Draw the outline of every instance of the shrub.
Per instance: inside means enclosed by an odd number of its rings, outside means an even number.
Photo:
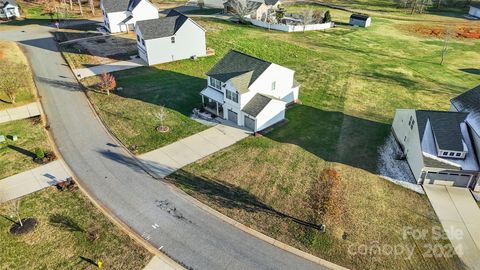
[[[40,148],[36,148],[34,152],[36,157],[36,159],[43,159],[45,156],[45,152]]]
[[[328,9],[325,13],[323,20],[323,23],[331,22],[332,20],[331,15],[329,10]]]

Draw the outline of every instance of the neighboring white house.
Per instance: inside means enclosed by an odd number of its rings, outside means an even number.
[[[349,24],[354,26],[365,27],[369,27],[371,24],[371,17],[365,14],[352,14],[350,17]]]
[[[279,0],[228,0],[223,3],[224,13],[234,13],[234,6],[233,2],[238,1],[243,1],[242,3],[252,12],[249,14],[249,18],[255,20],[261,20],[267,17],[269,11],[272,10],[277,9],[281,3]]]
[[[7,19],[20,17],[19,8],[15,0],[0,0],[0,19]]]
[[[137,22],[135,29],[137,37],[137,44],[139,55],[148,65],[152,65],[195,57],[206,56],[206,46],[205,29],[183,14],[172,9],[167,16],[162,18],[142,21]]]
[[[268,62],[240,52],[232,50],[223,57],[211,70],[207,72],[207,87],[201,91],[202,101],[204,108],[208,111],[224,119],[228,119],[238,125],[247,127],[255,132],[260,131],[285,119],[285,106],[298,100],[299,87],[298,83],[294,80],[295,71],[273,63]]]
[[[469,11],[469,15],[475,17],[480,18],[480,5],[471,5]]]
[[[159,18],[158,10],[152,3],[147,0],[101,0],[100,7],[102,11],[105,28],[112,33],[133,31],[137,21],[139,21]]]
[[[407,161],[414,176],[419,184],[436,184],[471,188],[475,190],[480,190],[478,179],[479,173],[479,164],[470,134],[467,119],[468,113],[447,111],[438,111],[403,109],[397,109],[392,126],[393,134],[402,148],[403,154]]]

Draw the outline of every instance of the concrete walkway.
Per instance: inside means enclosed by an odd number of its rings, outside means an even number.
[[[156,256],[154,256],[148,264],[142,269],[145,270],[173,270],[182,269],[175,266],[173,266],[167,263]]]
[[[23,119],[32,117],[37,116],[41,114],[41,110],[36,102],[33,102],[28,104],[21,106],[3,110],[0,110],[0,123]]]
[[[120,61],[107,64],[90,67],[89,68],[73,69],[74,74],[80,79],[87,77],[98,75],[105,72],[109,73],[112,72],[130,69],[138,67],[144,66],[145,64],[141,58],[136,58],[126,61]]]
[[[475,201],[472,195],[468,189],[435,185],[423,185],[425,191],[447,235],[461,260],[471,269],[480,269],[480,210]]]
[[[66,167],[61,160],[57,160],[31,170],[20,173],[0,180],[0,203],[24,196],[47,187],[55,185],[58,183],[63,181],[70,176]]]
[[[160,177],[164,177],[183,167],[233,144],[249,135],[245,130],[220,124],[166,146],[139,156],[140,160],[155,174]]]

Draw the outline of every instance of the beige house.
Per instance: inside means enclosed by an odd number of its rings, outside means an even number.
[[[251,19],[260,20],[261,20],[267,16],[269,10],[273,10],[278,8],[281,3],[279,0],[246,0],[245,4],[247,5],[248,9],[252,10],[250,17]],[[224,3],[224,12],[227,13],[235,13],[235,8],[232,6],[233,0],[229,0]]]

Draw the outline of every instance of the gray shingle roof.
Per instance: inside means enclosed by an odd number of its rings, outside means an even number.
[[[15,0],[0,0],[0,8],[4,8],[7,4],[11,4],[13,6],[18,6]]]
[[[449,169],[453,170],[457,170],[461,167],[459,166],[454,166],[451,164],[447,162],[442,162],[441,159],[436,159],[423,155],[424,166],[428,167],[437,168]]]
[[[350,18],[359,20],[363,20],[363,21],[367,20],[370,16],[365,14],[352,14],[350,17]]]
[[[460,124],[466,120],[468,113],[444,111],[416,110],[417,123],[419,130],[420,140],[422,141],[427,121],[430,120],[430,122],[434,136],[439,148],[443,150],[459,151],[463,151],[463,139]]]
[[[141,32],[144,39],[146,40],[159,38],[173,36],[181,27],[188,19],[188,17],[176,11],[172,10],[166,17],[155,19],[140,21],[137,22],[137,25]]]
[[[129,0],[102,0],[102,4],[104,8],[107,13],[118,12],[127,11],[129,6]]]
[[[470,4],[470,6],[475,8],[480,9],[480,4]]]
[[[272,98],[259,94],[255,94],[255,96],[246,104],[242,110],[244,112],[251,116],[255,117],[259,115],[259,114],[268,104],[272,99]]]
[[[452,99],[451,98],[451,103],[458,111],[473,112],[480,112],[480,85],[478,85],[478,86],[468,91],[467,91]]]
[[[272,63],[271,63],[235,50],[231,50],[210,70],[207,73],[207,75],[221,81],[221,82],[225,82],[233,78],[246,73],[252,72],[247,88],[269,67]]]

